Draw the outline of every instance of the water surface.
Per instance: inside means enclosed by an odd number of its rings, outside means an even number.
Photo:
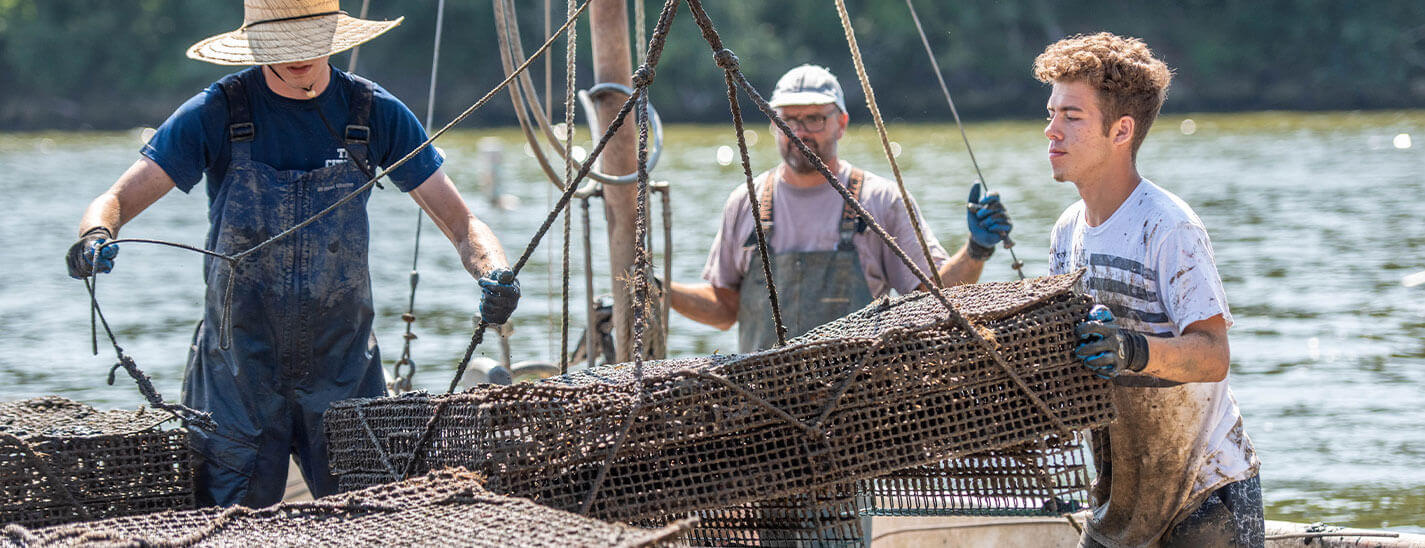
[[[1191,203],[1208,227],[1234,316],[1231,383],[1261,458],[1268,518],[1425,532],[1425,286],[1403,287],[1402,277],[1425,269],[1425,111],[1322,114],[1265,113],[1168,117],[1158,121],[1139,158],[1142,173]],[[0,195],[9,203],[0,221],[0,345],[0,400],[57,393],[101,406],[134,407],[142,401],[130,380],[104,384],[115,356],[103,339],[98,357],[91,354],[87,297],[82,284],[66,277],[62,259],[83,208],[137,158],[138,132],[0,135]],[[201,258],[189,252],[130,244],[122,250],[114,273],[100,278],[100,300],[119,341],[168,397],[177,399],[187,348],[202,305]],[[438,142],[451,158],[447,167],[478,216],[494,227],[512,256],[520,252],[546,215],[554,190],[523,152],[522,136],[507,130],[455,132]],[[989,185],[1002,193],[1015,222],[1016,251],[1032,275],[1046,272],[1049,227],[1077,196],[1072,186],[1050,180],[1040,122],[972,124],[968,130]],[[656,178],[674,184],[674,280],[697,281],[725,198],[742,177],[739,166],[719,166],[717,148],[735,144],[729,127],[671,127]],[[415,349],[418,386],[443,390],[467,342],[479,292],[446,240],[427,221],[422,237]],[[965,239],[963,201],[974,174],[954,126],[891,124],[905,179],[945,246],[957,248]],[[376,328],[388,365],[399,355],[417,214],[411,199],[389,188],[372,197],[372,262],[378,316]],[[559,224],[521,277],[526,296],[515,318],[514,359],[553,359],[558,350]],[[202,192],[172,193],[123,229],[126,237],[151,237],[201,245],[206,231],[206,199]],[[674,317],[670,347],[676,356],[735,350],[736,335]],[[477,141],[491,135],[503,143],[502,190],[521,199],[513,210],[494,208],[476,181],[482,168]],[[854,126],[842,144],[842,157],[878,173],[891,173],[873,127]],[[601,209],[594,204],[596,291],[608,291]],[[582,259],[576,231],[573,280],[574,336],[583,325]],[[759,172],[777,160],[764,124],[752,156]],[[1012,280],[1007,253],[998,252],[986,269],[984,280]],[[486,344],[481,353],[496,358],[497,345]]]

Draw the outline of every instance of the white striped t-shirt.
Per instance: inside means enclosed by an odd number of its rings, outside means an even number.
[[[1096,538],[1131,544],[1159,535],[1173,520],[1194,509],[1213,489],[1254,476],[1260,465],[1227,382],[1181,384],[1139,375],[1120,375],[1113,388],[1120,418],[1108,427],[1113,466],[1145,468],[1111,474],[1153,483],[1149,485],[1115,485],[1112,492],[1144,500],[1099,501],[1089,525]],[[1086,267],[1081,289],[1109,309],[1122,327],[1154,337],[1177,337],[1193,323],[1221,314],[1229,328],[1233,322],[1203,223],[1185,202],[1144,178],[1119,208],[1101,226],[1087,226],[1083,200],[1071,205],[1059,218],[1051,234],[1050,274],[1060,274]],[[1167,515],[1141,515],[1152,508]]]

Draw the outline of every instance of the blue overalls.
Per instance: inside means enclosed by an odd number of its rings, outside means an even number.
[[[866,228],[850,205],[845,204],[839,223],[839,240],[835,250],[777,253],[769,249],[780,305],[788,339],[801,335],[820,325],[859,309],[870,303],[873,299],[852,237]],[[740,352],[749,352],[773,347],[777,341],[760,253],[754,253],[740,287],[738,320]],[[770,246],[773,224],[773,196],[777,181],[768,176],[757,193],[761,214],[760,222]],[[853,168],[846,184],[852,197],[859,198],[859,191],[864,178],[864,170]],[[756,234],[754,230],[745,245],[756,246]]]
[[[206,301],[204,319],[197,331],[185,373],[183,403],[212,414],[219,427],[212,433],[190,428],[191,444],[199,454],[198,495],[199,504],[266,506],[282,500],[290,456],[293,452],[314,497],[335,493],[336,482],[329,469],[321,416],[331,402],[348,398],[383,396],[385,388],[378,349],[372,332],[373,309],[367,258],[369,233],[366,205],[370,192],[366,193],[239,263],[235,272],[224,260],[205,259]],[[248,92],[263,84],[260,71],[245,71],[219,81],[227,100],[231,164],[210,207],[207,249],[228,255],[247,250],[323,210],[368,180],[355,162],[369,165],[367,143],[374,84],[358,77],[344,137],[351,160],[311,171],[280,171],[251,157],[252,142],[261,121],[252,119]],[[235,276],[229,319],[232,337],[228,349],[219,344],[224,317],[224,292],[231,276]]]

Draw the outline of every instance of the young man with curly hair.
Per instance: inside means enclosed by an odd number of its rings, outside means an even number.
[[[1264,526],[1257,458],[1226,380],[1229,361],[1227,330],[1232,320],[1204,224],[1184,201],[1138,174],[1135,157],[1162,105],[1172,74],[1141,40],[1101,33],[1067,38],[1049,46],[1034,62],[1035,77],[1053,87],[1048,103],[1048,153],[1054,180],[1073,182],[1082,199],[1063,212],[1051,233],[1051,274],[1087,268],[1083,289],[1105,307],[1077,327],[1080,341],[1075,353],[1094,372],[1111,380],[1119,420],[1091,434],[1098,477],[1092,490],[1093,511],[1080,546],[1262,546]]]

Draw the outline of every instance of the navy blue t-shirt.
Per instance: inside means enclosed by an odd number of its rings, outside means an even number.
[[[349,102],[358,85],[349,75],[332,67],[330,85],[318,96],[309,100],[297,100],[279,96],[266,85],[246,86],[255,132],[252,148],[253,160],[267,164],[278,170],[312,170],[345,162],[348,157],[338,137],[344,135],[349,112]],[[231,161],[231,144],[228,138],[227,100],[220,86],[214,83],[179,107],[159,128],[141,152],[159,165],[182,191],[189,192],[206,173],[210,204],[222,182]],[[428,134],[415,116],[402,102],[378,85],[374,89],[370,118],[369,152],[371,160],[384,168],[398,160],[426,140]],[[387,176],[400,190],[408,192],[421,184],[441,166],[443,160],[432,147],[428,147]],[[331,126],[330,132],[316,111],[318,107]],[[248,82],[262,82],[263,75],[258,74]],[[246,71],[259,71],[262,67],[253,67]]]

